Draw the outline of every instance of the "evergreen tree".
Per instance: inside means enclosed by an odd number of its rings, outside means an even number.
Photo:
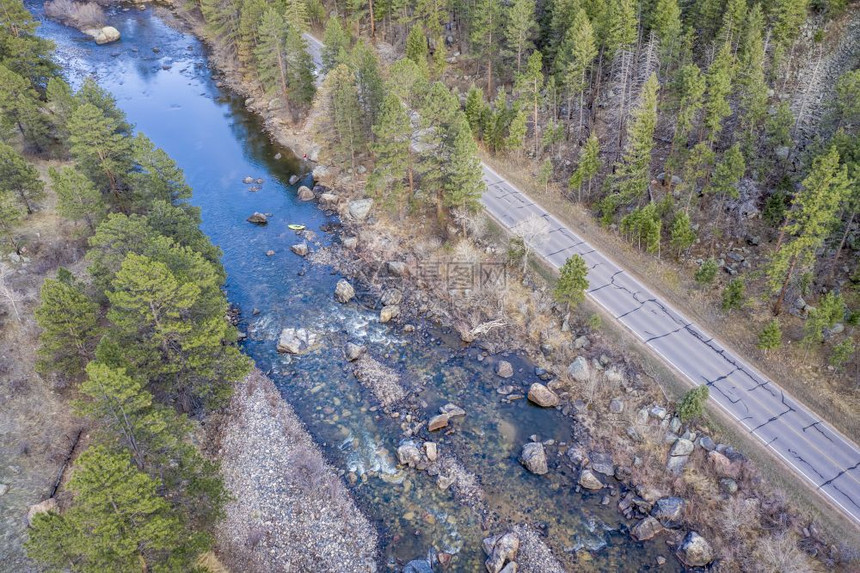
[[[287,100],[290,92],[289,84],[288,63],[286,48],[286,41],[289,29],[282,15],[275,8],[268,8],[263,13],[259,21],[257,33],[258,41],[253,51],[255,59],[256,71],[260,83],[269,94],[277,94]]]
[[[675,117],[676,121],[671,154],[674,160],[669,163],[675,164],[674,158],[685,156],[686,147],[690,135],[695,126],[697,117],[702,107],[706,86],[705,78],[698,67],[693,63],[685,65],[678,70],[677,77],[677,86],[679,98],[678,108]]]
[[[12,147],[0,141],[0,192],[14,195],[28,214],[33,214],[35,203],[44,197],[44,187],[37,170]]]
[[[743,280],[739,278],[735,278],[730,281],[724,290],[722,296],[722,303],[721,303],[723,310],[729,311],[735,309],[740,309],[744,305],[745,299],[745,284]]]
[[[735,52],[739,44],[741,35],[748,13],[746,0],[729,0],[723,13],[722,24],[717,39],[718,44],[729,44]]]
[[[676,249],[679,256],[694,244],[696,239],[696,234],[692,227],[690,219],[686,212],[681,211],[675,216],[670,233],[670,240],[672,247]]]
[[[638,200],[644,195],[650,182],[650,173],[651,153],[654,144],[653,137],[657,119],[657,92],[659,85],[655,74],[652,74],[644,84],[640,102],[633,114],[634,118],[626,148],[621,162],[616,168],[614,186],[621,195],[621,200],[626,202]]]
[[[429,81],[426,74],[426,70],[422,71],[413,61],[407,58],[404,58],[397,61],[392,65],[388,69],[390,79],[387,85],[387,91],[396,95],[407,105],[411,107],[418,107],[420,100],[429,90]]]
[[[709,69],[707,75],[707,90],[708,96],[705,105],[705,112],[704,125],[708,130],[711,146],[716,141],[723,127],[723,120],[732,113],[728,98],[731,93],[732,81],[734,66],[734,57],[730,44],[724,44]]]
[[[260,26],[262,18],[267,9],[267,4],[265,0],[242,0],[239,18],[236,43],[239,62],[247,68],[251,66],[254,60],[254,54],[257,47],[260,36]]]
[[[336,141],[336,147],[343,157],[351,162],[352,168],[355,169],[356,155],[361,152],[365,144],[365,139],[362,124],[358,90],[356,84],[354,75],[346,65],[340,63],[329,75],[327,79],[331,115]]]
[[[773,319],[765,325],[758,338],[757,347],[765,352],[780,348],[782,344],[782,332],[778,319]]]
[[[65,269],[61,269],[57,279],[45,279],[40,294],[40,303],[34,313],[37,323],[41,329],[39,340],[39,360],[36,367],[42,373],[53,372],[73,381],[82,375],[86,364],[92,357],[95,344],[100,333],[98,306],[85,295],[80,284],[72,280]]]
[[[657,0],[654,12],[652,16],[653,29],[660,43],[661,61],[665,62],[667,68],[671,69],[679,54],[682,38],[681,10],[677,0]]]
[[[588,269],[584,259],[578,255],[573,255],[567,259],[560,269],[559,279],[554,290],[554,297],[560,303],[569,306],[576,306],[585,300],[586,289],[589,285],[587,278]]]
[[[206,28],[209,35],[220,40],[235,54],[240,12],[243,4],[242,0],[200,0],[200,9],[206,23]]]
[[[842,295],[830,291],[823,296],[819,301],[818,306],[811,310],[807,319],[804,323],[804,335],[803,342],[808,348],[815,344],[821,344],[824,340],[825,330],[833,328],[839,322],[844,319],[845,311],[845,304]]]
[[[72,167],[65,167],[59,170],[52,168],[48,171],[51,178],[51,185],[58,198],[57,211],[61,216],[76,221],[84,220],[91,232],[95,232],[95,227],[106,215],[106,207],[101,194],[87,177]]]
[[[846,72],[838,78],[835,88],[836,96],[835,106],[839,124],[842,125],[857,125],[860,121],[860,69]]]
[[[568,121],[572,116],[573,98],[578,96],[580,113],[577,135],[581,131],[583,120],[584,106],[583,97],[587,84],[587,72],[597,54],[597,48],[595,42],[593,29],[585,11],[581,8],[577,13],[571,26],[566,33],[556,60],[556,68],[560,76],[560,82],[567,92],[568,106]]]
[[[528,128],[527,123],[527,116],[525,112],[519,105],[515,106],[513,115],[508,127],[508,134],[504,139],[504,149],[515,151],[518,155],[523,149]]]
[[[773,0],[769,3],[769,15],[772,22],[772,34],[775,45],[773,60],[777,66],[781,63],[785,50],[795,40],[806,17],[809,0]]]
[[[365,133],[365,140],[371,140],[373,135],[372,127],[375,123],[385,98],[385,90],[378,59],[373,49],[361,40],[356,45],[352,54],[353,64],[355,69],[356,85],[361,113],[362,123]]]
[[[386,203],[393,203],[399,215],[402,219],[405,199],[412,196],[414,191],[413,163],[411,149],[412,125],[406,109],[396,95],[390,93],[386,98],[373,129],[375,138],[371,148],[377,161],[367,185],[378,194],[383,194]],[[405,179],[408,186],[404,187]]]
[[[48,103],[48,109],[51,113],[53,117],[53,127],[58,140],[65,144],[68,139],[68,133],[67,124],[72,112],[77,105],[76,99],[69,84],[61,78],[51,78],[47,85],[46,96]]]
[[[129,174],[130,184],[135,196],[135,202],[143,212],[149,209],[154,201],[163,201],[173,204],[177,204],[191,198],[192,193],[191,189],[186,182],[182,171],[171,157],[160,148],[156,148],[153,142],[142,133],[138,133],[132,140],[132,156],[137,169]]]
[[[445,219],[443,190],[447,163],[452,140],[450,128],[454,123],[460,109],[458,100],[444,84],[437,81],[431,85],[420,106],[419,113],[421,120],[421,145],[424,150],[420,156],[418,168],[421,176],[421,189],[429,195],[429,199],[435,204],[437,218],[440,222]]]
[[[540,131],[539,126],[539,109],[541,101],[541,95],[544,85],[542,54],[536,50],[529,56],[525,71],[517,75],[515,88],[522,100],[524,108],[531,111],[532,118],[533,144],[533,153],[536,158],[539,154]]]
[[[486,187],[483,178],[483,170],[477,154],[478,149],[470,130],[466,117],[463,112],[458,112],[450,129],[450,151],[446,154],[447,158],[444,191],[444,202],[447,207],[460,209],[469,212],[477,212],[480,207],[480,199]]]
[[[767,272],[769,284],[773,293],[778,294],[774,309],[775,313],[779,314],[787,290],[798,269],[806,269],[815,262],[816,252],[824,243],[835,225],[844,196],[848,193],[850,183],[845,166],[840,166],[838,150],[833,145],[828,151],[815,159],[810,172],[802,184],[803,189],[795,196],[792,207],[782,231],[780,245],[772,258]]]
[[[117,200],[123,199],[120,194],[122,186],[121,178],[131,171],[131,140],[122,132],[120,124],[97,107],[89,103],[83,103],[76,108],[69,119],[68,127],[70,134],[69,140],[71,154],[85,174],[92,180],[97,180],[103,177],[107,183],[107,187],[113,194]]]
[[[504,33],[508,48],[515,57],[516,63],[516,71],[519,75],[524,53],[533,47],[531,40],[537,27],[535,19],[535,0],[512,0],[506,9]]]
[[[678,408],[678,414],[683,423],[701,418],[704,412],[704,406],[709,397],[709,389],[707,385],[701,385],[688,391],[684,396]]]
[[[662,229],[662,222],[655,203],[648,203],[647,205],[630,213],[623,218],[621,222],[621,230],[630,240],[637,242],[637,247],[641,249],[644,242],[646,251],[650,253],[659,255]]]
[[[34,517],[27,548],[28,555],[35,560],[58,569],[65,569],[71,565],[75,571],[129,571],[139,569],[172,570],[191,566],[197,555],[188,549],[206,550],[208,544],[199,542],[199,534],[185,531],[182,522],[171,512],[168,502],[158,495],[159,482],[134,467],[124,452],[113,452],[102,446],[92,446],[83,453],[76,462],[67,488],[75,494],[73,506],[61,515],[51,512]]]
[[[501,21],[501,3],[496,0],[475,0],[470,11],[470,50],[474,59],[478,62],[483,62],[486,66],[487,87],[486,92],[487,97],[491,97],[494,92],[493,85],[493,71],[495,62],[498,55],[498,39],[500,35]]]
[[[481,130],[481,121],[485,106],[483,91],[479,88],[472,85],[467,93],[465,104],[465,111],[468,122],[473,135],[477,139],[481,139],[482,135]]]
[[[739,64],[737,86],[739,94],[740,119],[742,128],[744,132],[741,137],[745,139],[749,153],[753,153],[755,139],[767,112],[768,88],[765,80],[764,69],[765,52],[763,34],[764,23],[761,5],[756,3],[749,12],[739,48]]]
[[[427,61],[429,53],[426,37],[420,25],[414,25],[410,30],[406,42],[405,57],[415,63],[425,77],[429,77],[429,70]]]
[[[847,362],[857,355],[856,353],[857,349],[852,338],[846,338],[845,340],[833,346],[831,354],[828,361],[830,365],[838,369],[842,369]]]
[[[285,0],[285,8],[284,17],[286,22],[297,35],[301,35],[308,31],[310,19],[309,15],[308,2],[305,0]]]
[[[576,169],[572,175],[569,182],[570,188],[577,188],[578,201],[582,202],[582,187],[584,182],[587,182],[587,196],[591,195],[591,186],[593,178],[598,172],[600,168],[599,147],[599,142],[596,133],[592,132],[585,144],[580,155],[579,162]]]
[[[116,124],[116,131],[128,137],[132,137],[132,126],[128,123],[123,111],[118,108],[114,97],[108,92],[97,84],[92,77],[87,77],[75,94],[75,109],[79,106],[86,103],[93,105]]]
[[[598,34],[597,38],[603,38],[604,42],[603,46],[606,52],[607,60],[611,62],[619,52],[626,51],[635,45],[638,35],[638,25],[636,5],[632,0],[610,0],[607,4],[605,11],[605,23],[602,27],[602,34]]]
[[[24,211],[12,194],[0,191],[0,235],[4,240],[3,245],[20,256],[22,245],[18,235],[18,226],[24,216]]]
[[[715,278],[718,270],[718,263],[714,258],[710,258],[705,260],[695,274],[694,279],[701,284],[711,284]]]
[[[714,169],[709,190],[723,197],[729,197],[735,200],[739,195],[737,185],[743,176],[746,170],[746,164],[743,153],[740,148],[740,144],[736,143],[724,152],[723,156],[721,161],[717,163]]]
[[[332,17],[327,20],[324,33],[321,57],[322,61],[322,73],[328,73],[334,69],[339,65],[345,63],[342,54],[346,54],[349,52],[350,40],[348,33],[342,27],[338,17]]]
[[[41,151],[48,143],[49,124],[46,116],[41,110],[41,104],[38,94],[27,79],[0,63],[0,136],[6,139],[7,132],[13,130],[18,132],[27,144],[32,145],[37,151]]]

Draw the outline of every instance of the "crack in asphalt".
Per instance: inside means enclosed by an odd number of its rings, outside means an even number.
[[[857,504],[851,496],[847,494],[838,487],[839,486],[833,485],[828,486],[830,487],[842,494],[850,503],[856,507],[860,508],[860,505]]]
[[[818,425],[822,423],[820,420],[802,428],[803,433],[809,428],[813,428],[823,435],[827,440],[833,443],[832,438],[821,429]]]
[[[819,476],[823,480],[827,478],[823,475],[811,464],[807,461],[795,450],[788,448],[788,452],[796,458],[797,460],[806,465]]]
[[[860,461],[852,466],[847,468],[840,471],[832,478],[826,481],[818,486],[819,489],[828,485],[829,485],[844,474],[859,467],[860,467]]]

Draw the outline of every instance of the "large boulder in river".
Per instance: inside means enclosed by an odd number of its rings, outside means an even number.
[[[355,294],[355,290],[349,282],[344,279],[340,279],[337,284],[334,295],[335,299],[344,305],[354,298]]]
[[[294,354],[304,354],[314,349],[317,344],[317,335],[303,328],[287,328],[282,330],[278,340],[277,348],[278,352]]]
[[[521,464],[532,473],[539,475],[543,475],[548,472],[548,468],[546,455],[543,444],[536,442],[530,442],[523,446],[520,458]]]
[[[538,383],[532,383],[528,392],[528,399],[535,404],[542,407],[556,407],[559,403],[559,397],[551,390],[542,384]]]
[[[309,252],[309,248],[306,242],[302,242],[291,246],[291,251],[297,255],[303,257],[307,256]]]
[[[633,538],[638,541],[645,541],[651,539],[664,530],[663,526],[654,517],[648,516],[640,521],[631,528],[630,533]]]
[[[298,190],[298,199],[302,201],[310,201],[314,199],[314,194],[312,190],[306,186],[302,185]]]
[[[97,44],[101,45],[111,43],[120,40],[120,32],[115,28],[111,26],[104,26],[106,27],[89,29],[84,32],[94,38]]]
[[[712,548],[708,541],[694,531],[689,531],[682,541],[676,552],[679,559],[686,565],[690,567],[703,567],[712,562],[715,556]]]
[[[247,218],[248,222],[260,225],[265,225],[268,221],[266,215],[255,211],[252,215]]]
[[[350,201],[348,205],[348,212],[351,218],[357,221],[364,221],[368,216],[373,204],[373,199],[367,198],[366,199],[362,199]]]
[[[492,549],[489,553],[489,557],[485,563],[486,570],[490,573],[500,573],[505,570],[510,571],[516,571],[515,567],[508,568],[505,564],[514,565],[520,545],[520,541],[516,534],[508,532],[498,538],[493,545]]]

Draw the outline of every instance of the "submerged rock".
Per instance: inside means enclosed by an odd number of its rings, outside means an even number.
[[[657,519],[649,515],[640,521],[631,528],[630,533],[633,538],[638,541],[645,541],[651,539],[663,531],[664,529]]]
[[[452,403],[448,403],[440,407],[440,412],[447,415],[450,418],[462,416],[466,416],[466,411],[460,407]]]
[[[312,190],[306,186],[302,185],[298,190],[297,196],[299,200],[304,201],[310,201],[314,199],[314,195]]]
[[[690,567],[704,567],[713,561],[714,557],[714,553],[710,543],[695,531],[690,531],[683,539],[676,553],[679,559],[686,565]]]
[[[414,560],[407,563],[403,570],[403,573],[433,573],[433,570],[428,561],[421,559],[423,560]]]
[[[421,454],[416,445],[412,442],[407,442],[400,445],[397,449],[397,454],[398,460],[401,465],[414,466],[418,464],[421,460]]]
[[[448,414],[439,414],[430,419],[428,423],[428,430],[432,432],[444,428],[448,426],[449,418]]]
[[[502,360],[497,363],[495,371],[497,375],[503,378],[508,378],[512,377],[514,373],[513,368],[510,362]]]
[[[485,563],[486,568],[489,573],[499,573],[512,570],[505,565],[514,565],[513,571],[516,571],[515,562],[519,548],[520,542],[518,537],[513,533],[508,532],[501,536],[494,542],[488,558]],[[487,544],[485,539],[485,550]]]
[[[334,297],[339,303],[346,304],[355,297],[355,290],[349,282],[344,279],[338,280],[335,290]]]
[[[267,224],[268,220],[265,214],[257,212],[255,212],[247,218],[247,221],[254,224],[263,225]]]
[[[288,181],[289,181],[289,185],[295,185],[300,179],[298,175],[294,174],[292,175],[291,175]],[[280,153],[275,156],[276,159],[280,159]]]
[[[346,344],[345,352],[346,356],[349,361],[353,361],[358,359],[366,350],[365,346],[350,342]]]
[[[521,452],[520,461],[522,465],[532,473],[539,475],[543,475],[548,472],[548,468],[545,450],[543,444],[532,442],[524,445]]]
[[[532,383],[528,392],[528,399],[539,406],[548,408],[557,406],[559,403],[559,397],[551,390],[542,384],[538,383]]]
[[[291,251],[297,255],[303,257],[307,256],[309,252],[308,246],[306,242],[301,243],[297,244],[291,246]]]
[[[601,490],[604,486],[603,482],[589,469],[584,469],[580,474],[578,484],[582,487],[589,490]]]
[[[390,305],[382,308],[380,312],[380,322],[386,323],[399,316],[400,314],[400,309],[399,305]]]
[[[430,462],[435,462],[438,458],[438,448],[436,442],[425,442],[423,445],[425,455]]]

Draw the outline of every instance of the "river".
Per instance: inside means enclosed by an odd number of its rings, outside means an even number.
[[[426,327],[408,335],[398,326],[380,324],[374,311],[355,302],[341,306],[331,297],[338,277],[330,268],[311,264],[291,253],[289,247],[300,240],[286,225],[299,222],[316,233],[321,246],[334,239],[323,228],[335,222],[311,203],[299,202],[287,179],[300,168],[291,151],[274,146],[237,96],[219,88],[208,65],[206,49],[194,36],[168,26],[152,9],[109,8],[108,23],[121,31],[121,42],[97,47],[89,37],[43,18],[40,3],[28,6],[43,22],[39,34],[56,42],[58,59],[75,88],[89,75],[113,95],[131,122],[177,161],[194,191],[193,203],[202,209],[203,231],[223,250],[228,300],[242,311],[241,329],[249,334],[242,347],[262,371],[269,374],[323,448],[331,464],[341,472],[358,504],[377,527],[382,541],[381,570],[396,570],[395,564],[426,556],[431,549],[455,554],[451,570],[483,571],[480,540],[507,524],[528,523],[545,533],[545,541],[568,570],[652,570],[659,554],[668,560],[661,570],[681,569],[662,541],[638,544],[622,533],[624,520],[615,508],[617,496],[604,506],[601,495],[575,493],[575,476],[561,465],[542,477],[529,474],[516,460],[521,447],[533,435],[557,443],[548,449],[551,459],[565,450],[557,444],[571,441],[571,423],[559,411],[540,409],[523,400],[506,404],[494,390],[498,382],[488,360],[479,361],[480,349],[461,345],[458,338]],[[399,371],[407,385],[420,390],[414,400],[429,418],[447,401],[465,408],[467,416],[454,421],[455,433],[433,435],[443,453],[455,455],[460,464],[479,477],[495,530],[485,531],[481,519],[425,473],[396,468],[395,450],[402,438],[401,420],[382,415],[373,398],[357,381],[341,350],[348,339],[366,344],[375,358]],[[276,353],[275,342],[281,328],[303,326],[322,333],[323,349],[298,358]],[[510,356],[520,384],[535,382],[534,368],[518,356]],[[244,221],[255,210],[270,214],[270,224],[259,228]],[[241,182],[246,175],[265,180],[257,191]]]

